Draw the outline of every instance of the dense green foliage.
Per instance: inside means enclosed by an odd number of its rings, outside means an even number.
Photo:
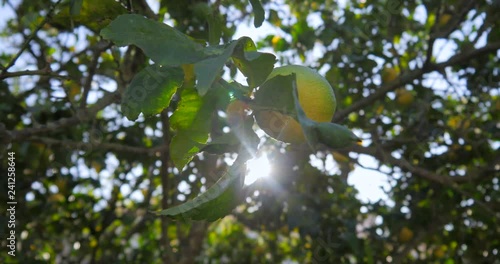
[[[232,1],[167,0],[153,1],[76,0],[10,1],[2,1],[0,60],[0,173],[6,179],[9,153],[15,153],[16,257],[8,256],[8,214],[1,216],[0,263],[251,263],[473,263],[499,263],[500,237],[500,154],[500,88],[500,5],[499,1],[392,1]],[[353,130],[363,141],[362,145],[352,145],[333,151],[317,144],[317,136],[302,146],[286,145],[264,136],[258,141],[253,117],[243,110],[237,123],[229,122],[225,108],[239,98],[252,108],[271,107],[290,112],[307,124],[291,93],[281,97],[274,93],[259,106],[250,101],[251,92],[262,84],[275,65],[295,63],[309,66],[323,73],[336,92],[338,108],[332,121]],[[388,176],[391,187],[387,199],[369,203],[358,200],[356,189],[347,182],[351,170],[363,166]],[[251,155],[267,155],[273,168],[270,176],[243,186],[245,162]],[[265,38],[234,37],[238,25],[271,29]],[[0,186],[1,212],[7,212],[8,188],[7,179]],[[270,81],[293,84],[293,78],[279,77]],[[320,137],[336,143],[335,133],[323,133]],[[320,126],[337,127],[323,123],[310,123],[310,132]],[[373,157],[376,164],[364,164],[361,157]],[[244,76],[246,82],[236,82],[238,72]],[[334,168],[325,169],[333,160]]]

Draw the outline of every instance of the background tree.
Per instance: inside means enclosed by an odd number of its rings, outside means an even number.
[[[500,5],[498,1],[261,1],[234,1],[137,1],[50,0],[44,1],[3,1],[2,12],[13,15],[3,19],[0,64],[0,133],[3,176],[7,171],[7,152],[15,152],[16,174],[16,217],[17,253],[15,259],[2,250],[1,261],[73,263],[127,262],[136,263],[329,263],[497,263],[500,246],[499,231],[499,93]],[[286,145],[262,136],[258,153],[266,153],[273,166],[272,174],[239,191],[241,201],[231,215],[213,223],[205,221],[177,221],[147,213],[179,205],[206,190],[230,169],[228,162],[234,160],[234,151],[224,142],[221,155],[208,154],[218,146],[193,143],[199,129],[209,129],[211,139],[226,135],[227,120],[223,114],[230,99],[222,83],[236,92],[246,88],[230,82],[239,71],[255,83],[259,79],[244,69],[268,69],[270,57],[246,47],[256,42],[260,49],[274,52],[280,64],[303,63],[321,71],[334,88],[339,107],[332,121],[345,125],[360,134],[364,144],[333,151],[322,149],[314,153],[306,147]],[[141,37],[125,44],[127,36],[135,27],[122,28],[124,41],[111,36],[113,22],[122,14],[139,14],[148,29],[154,21],[173,24],[176,39],[149,53],[155,42],[140,44]],[[367,204],[356,199],[356,190],[345,181],[354,166],[367,166],[390,177],[389,199]],[[164,90],[173,91],[161,110],[152,101],[132,107],[128,95],[149,69],[160,79],[146,88],[164,98]],[[190,66],[207,53],[196,53],[208,43],[216,56],[231,49],[220,80],[220,73],[209,65],[200,72]],[[262,40],[241,39],[231,43],[238,25],[252,21],[259,27],[263,20],[275,31]],[[163,60],[169,49],[173,50],[165,64],[186,59],[181,70],[153,68],[151,61]],[[195,83],[199,92],[201,83],[209,83],[203,96],[191,92]],[[363,164],[358,159],[363,154],[375,158],[376,164]],[[1,201],[7,201],[8,184],[2,183]],[[251,53],[263,59],[255,64],[244,55]],[[311,160],[338,165],[338,172]],[[203,217],[210,211],[218,206],[200,211]],[[9,229],[2,221],[2,234]],[[2,239],[2,249],[6,249],[6,239]],[[178,116],[192,118],[190,123]]]

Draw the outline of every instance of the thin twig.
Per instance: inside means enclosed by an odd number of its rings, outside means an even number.
[[[43,69],[41,70],[28,70],[13,72],[2,72],[0,75],[0,80],[1,80],[14,77],[27,76],[48,76],[61,79],[69,79],[70,77],[65,75],[61,75],[54,72],[49,69]]]
[[[158,20],[158,15],[153,11],[149,5],[146,0],[139,0],[138,2],[140,6],[141,6],[143,10],[143,14],[147,16],[149,18],[154,20]],[[131,7],[133,7],[132,4],[133,3],[130,3]]]
[[[359,153],[367,154],[377,158],[383,162],[387,162],[391,164],[399,167],[410,172],[414,175],[419,176],[428,180],[442,184],[451,188],[457,192],[471,199],[473,199],[476,204],[487,212],[499,219],[500,217],[490,206],[483,202],[476,199],[470,194],[466,192],[459,187],[458,182],[463,182],[463,177],[451,177],[437,174],[431,171],[427,170],[423,168],[413,166],[406,160],[402,157],[398,159],[391,156],[381,149],[376,149],[369,147],[365,147],[354,145],[351,148],[352,151]],[[465,180],[470,181],[470,177]]]
[[[487,54],[495,52],[500,49],[500,42],[494,42],[486,45],[484,47],[467,52],[458,53],[446,61],[438,64],[430,64],[422,68],[407,72],[394,81],[377,89],[377,91],[370,95],[354,103],[349,107],[336,113],[332,121],[335,122],[340,122],[351,113],[360,110],[383,97],[390,91],[392,91],[414,80],[422,77],[425,73],[444,70],[447,66],[458,65],[468,61],[473,58],[479,57]]]
[[[97,68],[100,55],[101,51],[99,49],[95,49],[90,63],[88,69],[87,76],[85,79],[83,86],[83,91],[80,103],[80,108],[85,108],[87,101],[88,95],[90,91],[93,78],[95,74]]]
[[[9,64],[2,69],[2,75],[15,64],[17,60],[28,46],[38,32],[46,23],[51,17],[56,7],[62,0],[57,0],[50,8],[48,12],[42,21],[28,37],[24,42],[21,48],[11,61],[10,60]]]

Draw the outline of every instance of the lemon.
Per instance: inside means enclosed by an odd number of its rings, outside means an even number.
[[[387,67],[382,70],[382,79],[383,83],[388,83],[394,80],[398,77],[399,73],[398,69]]]
[[[445,256],[447,248],[445,245],[443,245],[435,249],[433,253],[436,258],[443,258]]]
[[[299,97],[299,102],[307,117],[317,122],[330,122],[333,117],[336,107],[336,100],[333,89],[326,79],[314,70],[305,66],[295,65],[289,65],[275,68],[268,77],[267,80],[279,75],[287,75],[295,73],[298,93]],[[276,111],[265,110],[255,111],[255,119],[260,128],[270,136],[278,140],[289,143],[300,143],[305,142],[305,138],[301,126],[296,120],[289,116],[280,113]]]
[[[404,88],[400,88],[396,90],[396,101],[399,105],[403,106],[407,106],[413,103],[414,99],[412,92]]]
[[[448,14],[443,14],[440,18],[438,23],[440,27],[442,27],[446,26],[451,19],[452,17],[452,15]]]
[[[271,41],[273,46],[276,46],[282,39],[280,36],[276,35],[275,35],[272,39]]]
[[[398,238],[400,242],[407,242],[411,240],[413,238],[414,234],[412,230],[407,227],[403,227],[400,231]]]
[[[450,128],[455,129],[468,129],[470,126],[470,120],[464,119],[464,117],[462,116],[453,116],[448,119],[447,124]]]
[[[350,159],[346,156],[336,151],[334,151],[331,153],[335,161],[337,161],[339,163],[346,163],[350,161]]]

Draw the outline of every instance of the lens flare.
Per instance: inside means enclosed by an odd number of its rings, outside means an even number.
[[[247,161],[247,174],[245,180],[245,185],[249,185],[261,178],[264,178],[269,176],[271,171],[271,166],[267,157],[267,155],[263,154],[259,157],[257,157]]]

